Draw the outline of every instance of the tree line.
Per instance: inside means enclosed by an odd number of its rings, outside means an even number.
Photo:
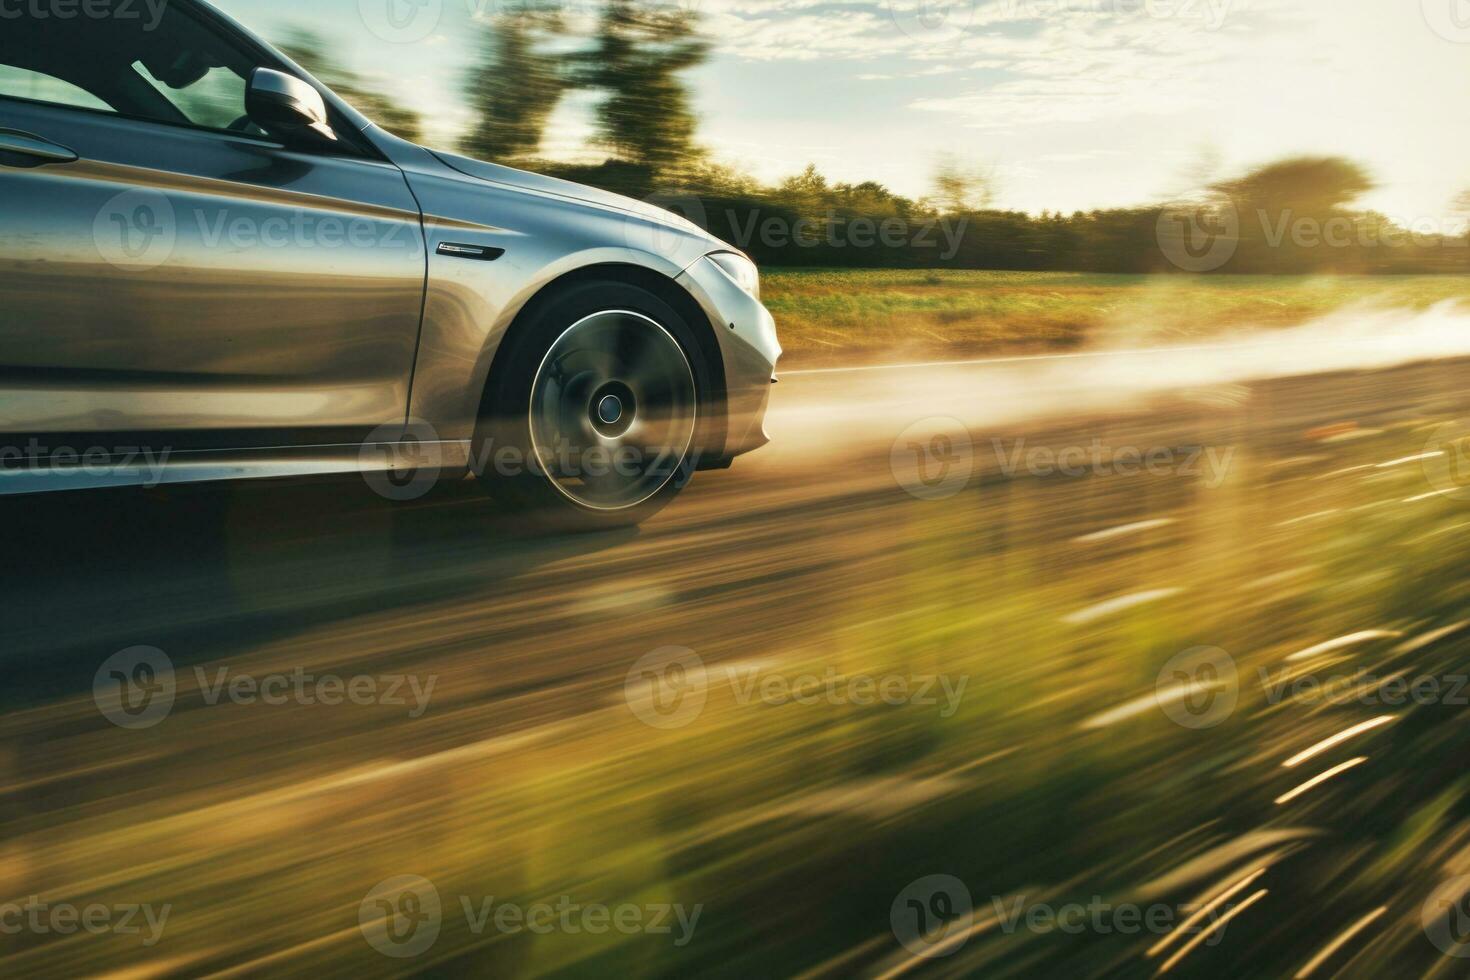
[[[556,0],[524,0],[504,7],[483,26],[478,63],[465,72],[464,91],[473,119],[458,148],[469,155],[569,179],[668,206],[769,265],[1086,271],[1119,273],[1192,272],[1293,274],[1470,272],[1470,236],[1429,222],[1401,222],[1355,205],[1375,184],[1366,169],[1346,159],[1301,157],[1269,163],[1237,178],[1201,186],[1185,200],[1146,206],[1036,215],[995,208],[990,177],[947,158],[936,165],[930,196],[907,198],[876,182],[831,182],[814,167],[772,185],[715,162],[700,146],[685,73],[706,60],[711,47],[698,31],[697,14],[680,6],[640,0],[603,0],[590,35],[573,28]],[[422,122],[333,61],[322,38],[296,31],[284,48],[388,130],[418,141]],[[541,157],[546,127],[557,107],[575,91],[594,95],[598,162],[575,164]]]

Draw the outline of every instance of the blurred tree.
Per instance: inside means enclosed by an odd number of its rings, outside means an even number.
[[[1451,215],[1465,222],[1464,234],[1470,237],[1470,190],[1466,190],[1456,197],[1451,207]]]
[[[798,218],[805,222],[800,228],[803,242],[808,242],[820,234],[820,229],[810,223],[817,222],[823,228],[833,219],[835,210],[832,190],[825,176],[820,173],[814,164],[810,164],[800,173],[786,178],[776,189],[774,197],[777,204],[789,210]]]
[[[471,70],[466,87],[469,102],[477,117],[472,129],[461,139],[461,148],[468,154],[494,161],[516,161],[534,156],[540,148],[546,123],[570,85],[560,56],[547,50],[548,42],[562,32],[564,25],[560,11],[542,0],[529,0],[497,14],[486,27],[481,42],[483,64]]]
[[[1300,214],[1319,215],[1335,213],[1375,187],[1375,183],[1363,167],[1340,157],[1298,157],[1283,160],[1261,167],[1240,178],[1215,184],[1213,189],[1229,196],[1239,209],[1258,208],[1270,211],[1294,210]]]
[[[1369,221],[1374,229],[1379,223],[1370,217],[1351,213],[1346,207],[1376,185],[1365,169],[1353,162],[1339,157],[1294,157],[1265,165],[1237,179],[1216,183],[1210,188],[1233,204],[1239,223],[1239,248],[1232,263],[1238,270],[1270,272],[1349,271],[1364,258],[1359,250],[1326,243],[1329,231],[1338,241],[1343,239],[1343,229],[1366,230],[1360,222]]]
[[[764,189],[755,178],[733,166],[717,162],[704,157],[697,157],[680,171],[678,187],[691,193],[727,197],[754,197],[763,193]]]
[[[818,171],[815,164],[808,164],[804,170],[783,180],[777,187],[777,194],[788,203],[801,209],[812,212],[820,210],[825,203],[829,193],[829,185],[826,177]]]
[[[696,119],[690,105],[688,89],[680,73],[705,61],[710,46],[696,34],[696,14],[671,4],[650,4],[636,0],[606,0],[592,48],[579,58],[578,82],[606,93],[598,111],[599,140],[620,159],[636,166],[648,188],[698,164],[701,156],[694,143]]]
[[[835,186],[832,195],[835,203],[842,212],[853,216],[880,217],[904,217],[913,210],[913,202],[895,194],[881,183],[874,181],[865,181],[857,184],[842,183]]]
[[[404,139],[417,143],[423,139],[420,115],[414,111],[398,105],[385,96],[366,87],[357,74],[334,60],[327,52],[327,42],[319,34],[297,26],[288,30],[286,39],[280,46],[282,51],[382,128]]]
[[[983,210],[991,206],[994,199],[993,174],[961,163],[956,157],[945,155],[937,163],[933,179],[935,191],[929,204],[943,214],[963,214]]]

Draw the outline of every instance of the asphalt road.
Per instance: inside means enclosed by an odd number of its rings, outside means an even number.
[[[771,446],[722,472],[703,474],[669,510],[637,532],[536,540],[492,512],[471,482],[447,486],[414,503],[387,503],[360,482],[188,488],[5,500],[3,741],[0,745],[0,900],[171,904],[173,916],[158,941],[31,930],[0,937],[0,964],[32,976],[126,969],[129,976],[243,972],[577,974],[612,968],[653,976],[678,970],[879,973],[977,961],[915,959],[889,931],[888,900],[905,878],[871,853],[894,823],[924,818],[930,790],[883,782],[926,770],[926,752],[978,762],[1022,748],[1011,733],[873,736],[847,727],[771,733],[762,722],[705,732],[698,750],[629,716],[629,669],[652,650],[684,648],[706,665],[844,658],[849,650],[913,645],[1001,596],[1028,615],[1086,625],[1120,597],[1164,602],[1206,544],[1239,580],[1261,578],[1266,528],[1349,504],[1310,502],[1324,473],[1424,453],[1426,427],[1465,408],[1463,361],[1252,380],[1257,368],[1177,375],[1181,355],[1120,359],[789,375],[775,392]],[[703,881],[708,940],[676,949],[565,938],[536,945],[449,930],[418,960],[379,956],[358,929],[358,896],[395,873],[450,877],[474,867],[517,894],[631,895]],[[778,846],[782,836],[713,825],[709,793],[725,792],[754,808],[799,795],[807,805],[859,813],[808,866]],[[107,659],[138,646],[165,652],[176,682],[167,715],[145,729],[117,726],[99,708],[93,688]],[[252,684],[297,676],[375,679],[374,703],[266,702]],[[1068,671],[1111,692],[1085,702],[1098,712],[1152,686],[1152,666],[1106,682],[1092,673],[1103,648],[1078,642]],[[1228,501],[1250,514],[1163,546],[1157,562],[1135,538],[1198,514],[1202,526]],[[1078,852],[1072,869],[1014,854],[1018,880],[1058,884],[1088,876],[1096,858]],[[1337,631],[1315,611],[1269,606],[1281,643]],[[787,920],[772,910],[833,909],[826,892],[870,899],[872,915],[846,907],[851,926]],[[733,853],[758,866],[760,906],[719,874]],[[1178,615],[1227,615],[1239,599],[1197,588]],[[1217,817],[1209,790],[1171,806],[1187,826]],[[1113,535],[1128,552],[1090,578],[1085,551]],[[844,632],[868,608],[926,617],[891,629],[875,614],[860,636]],[[1426,531],[1454,525],[1455,497],[1412,519]],[[1065,577],[1097,602],[1070,612],[1050,590]],[[970,678],[980,697],[1006,702],[1005,671]],[[1288,962],[1305,962],[1334,932],[1306,930]],[[1351,590],[1336,600],[1345,624],[1376,606]],[[1410,462],[1401,499],[1439,486]],[[940,868],[947,846],[935,840],[909,877]],[[1030,948],[1007,968],[1061,966]],[[911,467],[922,446],[934,451],[926,484]],[[1282,473],[1305,467],[1303,482],[1274,495]],[[1138,841],[1140,855],[1168,840],[1162,828]],[[781,745],[810,760],[795,777]],[[657,852],[678,836],[682,866]],[[1079,475],[1052,466],[1069,447]],[[1138,471],[1151,451],[1162,468]],[[1306,552],[1281,573],[1315,562]]]

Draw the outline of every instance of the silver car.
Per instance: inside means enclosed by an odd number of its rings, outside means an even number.
[[[639,522],[672,498],[696,469],[716,468],[765,442],[763,420],[780,348],[750,259],[665,209],[567,182],[423,148],[383,131],[276,50],[204,2],[82,4],[65,18],[41,4],[16,9],[0,29],[0,493],[360,472],[389,497],[414,497],[436,481],[476,473],[493,498],[563,527],[594,528]]]

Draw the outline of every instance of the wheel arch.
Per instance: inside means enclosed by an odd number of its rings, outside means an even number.
[[[712,385],[707,401],[712,410],[705,417],[712,424],[701,436],[700,452],[717,455],[722,452],[726,437],[723,408],[727,395],[726,371],[714,326],[698,301],[675,280],[654,269],[631,263],[603,262],[577,268],[545,283],[523,303],[498,341],[480,398],[479,414],[482,419],[491,406],[493,395],[501,381],[513,342],[532,325],[538,311],[561,292],[578,283],[593,281],[609,281],[635,285],[646,289],[675,309],[691,326],[700,346],[698,354],[707,368]]]

